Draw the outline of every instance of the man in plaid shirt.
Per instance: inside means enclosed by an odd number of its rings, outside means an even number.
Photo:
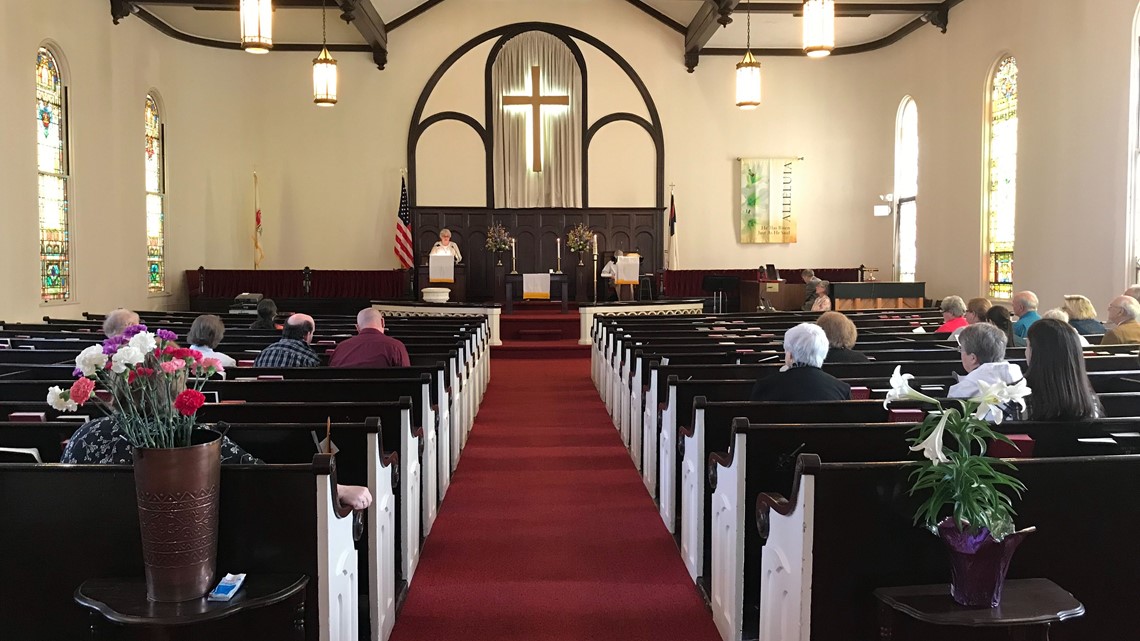
[[[320,365],[320,360],[318,356],[310,346],[315,330],[315,321],[311,316],[304,314],[294,314],[287,319],[282,334],[282,338],[262,351],[255,360],[255,367],[289,368],[298,367],[316,367]]]

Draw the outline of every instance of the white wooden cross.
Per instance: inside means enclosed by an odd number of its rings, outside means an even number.
[[[569,95],[553,95],[545,96],[541,94],[540,80],[541,76],[540,67],[536,65],[531,67],[531,93],[527,95],[503,95],[503,107],[512,106],[529,106],[532,110],[532,171],[537,172],[542,172],[542,132],[541,109],[544,105],[555,106],[569,106]]]

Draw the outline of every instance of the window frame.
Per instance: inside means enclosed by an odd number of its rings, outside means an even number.
[[[78,304],[75,269],[76,259],[76,244],[74,234],[74,219],[73,212],[75,208],[74,179],[72,168],[72,144],[70,74],[61,48],[53,41],[47,40],[40,43],[36,48],[37,64],[40,51],[45,51],[52,57],[60,83],[60,111],[62,119],[60,137],[63,173],[40,171],[37,144],[36,173],[37,223],[36,228],[38,292],[39,307],[47,307]],[[63,192],[66,204],[64,218],[67,240],[66,263],[67,283],[64,297],[60,299],[45,299],[44,283],[43,234],[41,201],[42,193],[39,184],[41,176],[51,176],[62,180]],[[42,135],[37,131],[36,136]]]
[[[992,169],[994,129],[993,94],[998,74],[1006,60],[1012,60],[1017,67],[1018,86],[1017,91],[1016,118],[1020,119],[1020,67],[1017,57],[1009,52],[1003,52],[991,67],[985,84],[984,105],[982,183],[982,200],[981,221],[982,253],[981,286],[985,296],[992,300],[1009,301],[1016,290],[1015,276],[1011,276],[1009,296],[994,295],[992,287],[1001,283],[990,279],[995,265],[993,257],[995,253],[991,251],[992,204],[993,192],[990,187],[993,177]],[[1013,215],[1015,231],[1013,245],[1016,241],[1017,199],[1017,178],[1018,168],[1017,155],[1020,150],[1020,126],[1018,126],[1014,157],[1014,207]],[[1009,252],[1012,263],[1016,254],[1015,249]]]
[[[145,249],[146,275],[145,287],[148,297],[171,297],[167,264],[167,190],[165,118],[166,111],[160,94],[153,88],[146,92],[144,103],[144,116],[147,101],[153,101],[158,117],[159,128],[158,133],[159,149],[158,184],[159,190],[155,192],[150,191],[145,183],[147,179],[144,160],[144,199],[143,203],[144,223],[147,232]],[[152,290],[150,286],[149,267],[150,263],[149,242],[149,213],[146,200],[155,195],[160,201],[162,219],[161,228],[162,252],[161,256],[162,290]],[[144,121],[144,142],[146,135],[145,127],[149,126]]]

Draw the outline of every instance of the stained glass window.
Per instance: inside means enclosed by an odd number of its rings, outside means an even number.
[[[145,152],[146,198],[147,257],[148,279],[148,292],[160,293],[165,291],[164,237],[164,208],[165,188],[163,134],[160,110],[154,96],[147,94],[145,106]]]
[[[68,179],[68,150],[66,112],[66,90],[57,60],[50,50],[42,47],[38,50],[36,70],[36,86],[37,100],[36,127],[39,203],[40,282],[42,301],[67,301],[71,294]]]
[[[1014,233],[1015,229],[1018,115],[1017,63],[1013,57],[1006,57],[997,65],[990,90],[988,191],[987,206],[988,253],[987,266],[990,298],[1011,299],[1013,291]]]
[[[916,102],[912,98],[906,97],[899,114],[896,136],[895,195],[898,205],[896,224],[896,237],[898,280],[905,282],[912,282],[916,281],[917,247],[918,178],[919,166],[918,112]]]

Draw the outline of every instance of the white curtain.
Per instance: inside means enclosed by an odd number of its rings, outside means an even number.
[[[494,205],[500,208],[581,207],[581,190],[581,71],[567,45],[554,36],[543,32],[526,32],[511,39],[502,47],[492,67],[491,91],[496,104],[493,110],[494,150]],[[529,107],[502,107],[502,96],[531,95],[532,66],[540,66],[540,87],[542,96],[569,96],[569,106],[545,106],[541,107],[542,172],[533,172],[530,152],[533,135],[527,126],[533,110]]]

